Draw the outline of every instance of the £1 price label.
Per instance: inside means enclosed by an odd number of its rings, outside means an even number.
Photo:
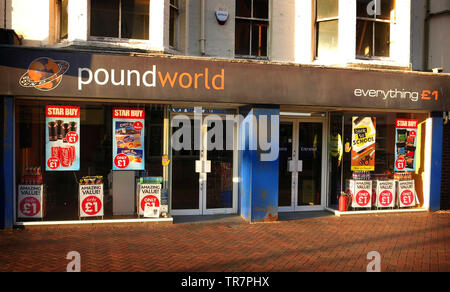
[[[160,207],[160,203],[158,198],[157,197],[152,195],[149,195],[142,198],[141,203],[141,207],[142,211],[145,211],[145,207]]]
[[[20,211],[23,215],[29,217],[33,217],[37,215],[40,211],[41,209],[41,205],[39,200],[33,197],[24,197],[26,198],[22,199],[19,205]]]
[[[94,196],[89,196],[84,199],[82,203],[82,209],[84,213],[90,216],[94,216],[99,213],[102,209],[102,203],[100,199]]]
[[[71,143],[69,144],[73,144],[77,143],[79,138],[77,133],[75,132],[70,132],[66,134],[66,138],[67,142]]]
[[[388,191],[389,190],[385,190],[381,192],[379,196],[379,202],[382,206],[387,207],[385,206],[390,206],[393,200],[393,196],[392,192]]]
[[[356,196],[356,202],[358,205],[363,207],[364,206],[368,205],[368,204],[370,201],[370,196],[369,192],[363,190],[359,192],[358,192]]]
[[[401,193],[400,198],[401,201],[404,206],[409,206],[413,204],[414,196],[411,190],[406,190]]]
[[[55,157],[52,157],[47,160],[47,165],[49,169],[53,169],[53,170],[58,168],[60,164],[60,163],[59,159]]]
[[[396,168],[399,170],[403,170],[406,166],[406,160],[402,157],[401,157],[397,159],[396,164]]]
[[[128,156],[124,154],[119,154],[115,156],[114,162],[115,166],[120,169],[126,169],[124,168],[128,167],[130,161],[129,160]]]

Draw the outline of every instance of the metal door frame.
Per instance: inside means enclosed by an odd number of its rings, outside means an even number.
[[[198,173],[199,181],[199,204],[198,209],[174,209],[170,208],[171,215],[202,215],[225,214],[237,214],[238,194],[238,181],[234,178],[238,177],[238,127],[236,123],[234,123],[233,134],[234,138],[233,145],[233,164],[232,169],[233,175],[232,182],[233,186],[232,195],[232,208],[227,208],[207,209],[207,173],[204,172]],[[200,133],[201,137],[201,147],[199,151],[199,159],[200,163],[206,163],[208,150],[206,150],[207,136],[207,127],[204,123],[204,114],[202,113],[201,129]],[[182,113],[192,120],[194,119],[194,113]],[[170,179],[170,197],[173,198],[172,179]],[[225,114],[213,114],[221,117],[224,121]],[[170,175],[172,172],[173,163],[170,163]],[[170,125],[170,138],[172,135],[172,128]],[[172,156],[173,150],[169,149]],[[171,122],[172,117],[170,117]]]
[[[292,140],[293,138],[292,147],[292,160],[298,160],[299,150],[299,128],[301,123],[322,123],[322,146],[321,191],[321,198],[320,205],[308,206],[298,206],[298,186],[299,173],[295,171],[291,173],[292,177],[291,182],[291,206],[278,207],[278,212],[288,212],[311,211],[315,211],[324,210],[326,206],[327,180],[327,160],[328,142],[327,144],[328,137],[327,132],[328,134],[327,117],[281,117],[279,122],[292,122]]]

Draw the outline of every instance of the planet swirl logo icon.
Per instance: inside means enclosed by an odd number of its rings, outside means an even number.
[[[30,65],[27,71],[20,79],[19,84],[24,87],[33,87],[39,90],[44,91],[49,91],[55,89],[60,83],[62,79],[62,75],[66,73],[69,67],[69,63],[65,61],[60,60],[56,61],[50,58],[45,57],[41,57],[33,61]]]

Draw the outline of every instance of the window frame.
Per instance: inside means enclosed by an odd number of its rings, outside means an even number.
[[[389,56],[377,56],[374,51],[376,46],[376,32],[375,27],[376,23],[386,23],[390,25],[389,29],[391,34],[392,25],[397,25],[397,0],[390,0],[394,2],[393,3],[395,13],[393,19],[387,19],[377,18],[378,16],[375,12],[373,16],[374,17],[361,17],[357,15],[358,11],[355,12],[356,16],[356,21],[355,26],[357,27],[359,20],[371,22],[372,26],[372,54],[368,56],[358,55],[358,50],[357,48],[358,44],[356,44],[355,49],[355,58],[361,60],[391,60],[391,42],[389,42]],[[374,1],[375,5],[375,11],[378,10],[376,6],[378,1]],[[358,39],[357,30],[355,37],[355,41]]]
[[[319,23],[331,22],[332,21],[337,21],[338,27],[338,39],[339,37],[339,19],[340,21],[339,12],[339,0],[336,0],[338,5],[338,9],[337,13],[335,17],[331,17],[319,18],[318,15],[318,11],[317,7],[318,7],[317,0],[315,0],[314,3],[314,33],[314,60],[318,60],[320,59],[318,55],[319,49],[319,43],[318,45],[319,37],[319,31],[318,26],[319,28]],[[338,51],[339,49],[339,40],[338,42]]]
[[[121,37],[122,31],[122,1],[124,0],[119,0],[119,22],[117,23],[118,27],[118,32],[119,36],[117,37],[111,37],[95,36],[91,35],[91,28],[92,6],[92,2],[93,1],[89,0],[88,13],[88,40],[94,41],[115,42],[120,42],[125,43],[134,42],[149,43],[150,41],[150,28],[148,29],[149,31],[148,39],[143,39],[123,38]],[[150,0],[148,0],[149,4],[148,19],[150,23]]]
[[[254,12],[253,8],[254,0],[251,0],[251,4],[250,11],[251,17],[238,16],[235,12],[235,20],[241,20],[250,22],[249,45],[249,54],[236,54],[236,46],[234,49],[234,54],[235,58],[249,59],[268,60],[269,58],[269,31],[270,21],[271,13],[270,15],[271,8],[270,10],[271,3],[270,5],[271,0],[267,0],[268,6],[268,19],[262,18],[253,17],[253,12]],[[253,22],[266,22],[267,33],[266,48],[266,56],[260,56],[252,55],[252,44],[253,26]],[[236,39],[236,23],[235,25],[235,41]]]
[[[177,49],[178,45],[178,41],[179,23],[180,4],[180,0],[173,0],[174,3],[175,1],[175,4],[172,3],[172,0],[169,0],[169,48],[173,49]],[[173,27],[171,25],[171,14],[173,10],[175,13],[175,21]],[[171,31],[173,28],[173,39],[171,36]],[[170,43],[173,42],[172,44]]]

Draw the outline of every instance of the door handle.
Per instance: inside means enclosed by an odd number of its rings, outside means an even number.
[[[196,173],[211,173],[211,161],[209,160],[196,160],[195,163],[195,169]]]
[[[303,161],[301,160],[289,160],[288,163],[288,171],[291,172],[302,172],[303,170]]]

